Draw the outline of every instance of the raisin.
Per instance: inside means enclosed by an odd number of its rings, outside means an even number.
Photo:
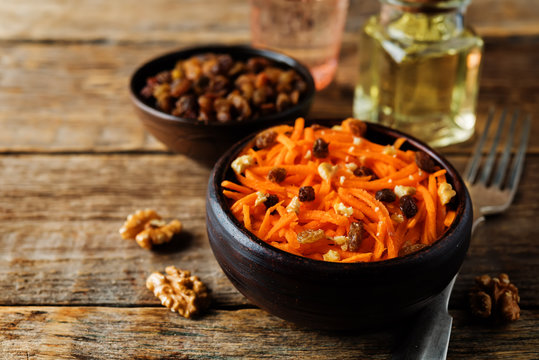
[[[198,114],[198,103],[195,96],[191,95],[185,95],[180,97],[176,103],[176,107],[173,112],[173,115],[192,119],[196,119]]]
[[[214,110],[214,100],[211,96],[203,95],[198,98],[198,102],[199,108],[202,111],[206,112],[210,112]]]
[[[286,177],[287,173],[285,169],[284,168],[274,167],[268,173],[268,180],[275,183],[279,183],[283,181]]]
[[[268,85],[269,80],[267,75],[265,74],[267,73],[262,72],[257,75],[255,79],[255,86],[257,89],[265,87],[267,85]]]
[[[422,151],[418,151],[415,155],[415,161],[418,167],[428,173],[432,173],[437,170],[436,169],[435,164],[432,158],[426,153]]]
[[[236,111],[236,121],[242,121],[247,119],[251,116],[252,112],[251,108],[248,101],[238,92],[234,91],[227,96],[227,100],[229,100],[232,106]]]
[[[304,81],[298,76],[297,80],[296,78],[294,89],[302,93],[306,91],[308,86],[307,87],[307,83]]]
[[[398,256],[405,256],[416,252],[428,246],[429,245],[419,243],[418,244],[408,245],[402,247],[399,251]]]
[[[355,222],[350,225],[350,228],[348,234],[348,240],[349,238],[348,246],[348,250],[351,251],[357,251],[359,248],[363,240],[364,236],[363,223],[361,222]]]
[[[223,96],[228,92],[229,82],[227,78],[221,75],[217,75],[211,79],[209,87],[209,91],[219,96]]]
[[[279,201],[279,200],[278,196],[273,194],[269,194],[264,202],[266,209],[268,209],[276,205]]]
[[[231,112],[217,112],[216,115],[216,119],[221,123],[227,123],[231,121],[232,121],[232,117],[230,113]]]
[[[141,95],[144,97],[149,98],[153,96],[154,89],[158,83],[156,78],[154,77],[148,77],[146,81],[146,85],[141,91]]]
[[[244,70],[245,72],[245,64],[241,62],[237,62],[233,64],[228,71],[227,74],[228,77],[234,77],[243,72]]]
[[[204,75],[202,75],[194,82],[193,87],[194,91],[198,94],[202,94],[209,88],[211,80],[210,78]]]
[[[292,86],[292,82],[294,78],[294,71],[292,70],[288,70],[290,71],[285,71],[280,73],[278,80],[277,89],[278,92],[284,92],[289,93],[293,90]]]
[[[377,175],[375,174],[373,170],[369,168],[364,166],[360,166],[353,171],[354,175],[358,177],[371,176],[370,180],[368,181],[372,181],[378,179]]]
[[[255,145],[257,149],[263,149],[272,146],[275,142],[276,139],[278,135],[275,131],[271,130],[267,130],[258,134],[255,139]]]
[[[175,97],[179,97],[187,93],[191,88],[192,84],[191,80],[185,79],[177,79],[172,82],[171,87],[171,95]]]
[[[221,98],[217,98],[213,103],[214,109],[216,113],[216,120],[222,123],[226,123],[232,120],[231,111],[229,102],[225,99]]]
[[[266,93],[264,90],[264,88],[258,88],[254,90],[252,98],[252,101],[254,105],[259,106],[262,104],[266,101]]]
[[[300,96],[301,95],[299,91],[298,90],[294,90],[290,95],[290,99],[293,105],[297,104],[299,102]]]
[[[172,79],[171,72],[169,71],[163,71],[159,73],[155,76],[155,77],[158,83],[162,84],[163,83],[169,83]]]
[[[329,144],[326,142],[321,138],[317,138],[314,143],[313,146],[313,151],[312,153],[314,157],[319,158],[324,158],[328,156],[329,155],[328,146]]]
[[[218,55],[217,58],[218,66],[219,70],[218,73],[221,74],[227,74],[234,64],[234,61],[230,55],[226,54],[222,55]]]
[[[363,137],[366,131],[367,127],[365,123],[359,120],[353,119],[349,120],[348,121],[348,125],[352,134],[355,136],[359,137]]]
[[[254,91],[254,87],[252,83],[248,82],[249,83],[244,83],[239,86],[239,91],[240,89],[241,94],[245,99],[250,100],[252,99]]]
[[[301,186],[299,190],[299,201],[304,202],[309,202],[315,200],[315,192],[313,187],[311,186]]]
[[[271,65],[271,64],[266,58],[258,57],[253,57],[255,58],[250,58],[247,62],[246,66],[249,71],[256,73],[258,73],[263,70],[267,67]]]
[[[202,71],[206,76],[211,77],[219,73],[219,65],[217,59],[218,58],[212,58],[205,60],[202,65]]]
[[[202,70],[200,66],[200,60],[195,57],[191,57],[193,58],[188,59],[183,62],[183,68],[185,72],[185,77],[191,80],[196,81],[199,79],[202,74]]]
[[[412,196],[408,195],[404,195],[406,196],[401,197],[399,202],[400,204],[400,208],[406,218],[411,218],[415,216],[417,214],[418,210],[417,205],[415,200]]]
[[[377,191],[375,195],[376,200],[377,200],[388,203],[394,202],[396,199],[396,195],[392,190],[388,189],[383,189],[378,191]]]
[[[149,98],[152,97],[154,89],[154,86],[149,84],[148,84],[141,90],[140,94],[145,98]]]
[[[276,103],[276,107],[278,111],[282,111],[288,108],[292,105],[292,102],[289,96],[285,93],[279,93],[277,97]]]

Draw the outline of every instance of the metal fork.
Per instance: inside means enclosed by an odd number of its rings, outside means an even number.
[[[523,122],[518,149],[509,172],[507,170],[510,163],[514,137],[519,117],[519,110],[514,110],[503,150],[494,175],[492,175],[497,155],[497,151],[505,126],[507,112],[504,108],[497,126],[494,138],[480,175],[478,174],[480,169],[482,154],[494,116],[494,109],[490,109],[485,129],[478,143],[473,156],[464,173],[465,182],[471,196],[474,209],[474,218],[473,229],[484,220],[484,216],[503,212],[509,207],[515,195],[522,172],[531,124],[531,117],[528,113]]]
[[[474,216],[472,233],[485,216],[505,211],[511,203],[515,195],[522,172],[531,124],[531,116],[527,115],[523,122],[519,139],[517,152],[514,157],[510,171],[506,172],[509,166],[519,115],[519,111],[514,111],[499,162],[493,175],[497,153],[505,123],[507,111],[503,110],[496,127],[495,134],[482,170],[479,175],[484,145],[487,141],[489,131],[494,118],[495,110],[491,108],[484,131],[468,164],[464,174],[465,182],[471,196],[474,209]],[[405,340],[399,343],[392,355],[392,360],[420,360],[446,359],[452,323],[452,318],[448,312],[448,304],[456,276],[449,285],[424,309],[418,314],[408,335]]]

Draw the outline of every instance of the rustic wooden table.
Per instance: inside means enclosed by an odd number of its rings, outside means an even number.
[[[399,335],[391,331],[364,334],[330,333],[301,328],[279,319],[255,307],[233,288],[213,258],[206,235],[204,198],[209,169],[181,155],[172,154],[143,130],[132,110],[127,93],[127,78],[138,64],[158,54],[189,45],[205,43],[249,43],[247,0],[164,0],[141,2],[126,0],[107,1],[83,0],[75,2],[18,0],[0,2],[0,314],[0,359],[144,358],[153,359],[295,358],[318,359],[387,359]],[[489,219],[476,232],[449,305],[454,319],[448,359],[539,359],[539,225],[539,174],[539,5],[525,0],[474,0],[467,17],[486,41],[479,105],[479,132],[483,128],[486,112],[491,105],[521,108],[535,117],[522,182],[513,205],[506,214]],[[210,311],[198,320],[187,320],[165,309],[144,286],[148,273],[172,264],[195,271],[212,289],[213,301]],[[477,274],[507,272],[521,290],[521,319],[506,326],[490,327],[473,320],[466,309],[467,291]],[[343,117],[351,115],[356,53],[356,31],[367,15],[376,12],[378,4],[373,0],[352,1],[336,82],[316,96],[312,118]],[[167,217],[178,217],[186,226],[178,245],[159,252],[150,252],[120,238],[117,232],[126,215],[139,208],[154,208]],[[472,147],[471,143],[442,150],[459,169],[463,168]]]

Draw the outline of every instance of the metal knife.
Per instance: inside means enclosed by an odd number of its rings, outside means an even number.
[[[452,318],[448,312],[448,307],[449,299],[456,279],[456,275],[445,289],[434,298],[432,302],[419,312],[417,318],[414,319],[412,326],[408,334],[399,343],[392,355],[391,360],[444,360],[446,359],[452,324]]]

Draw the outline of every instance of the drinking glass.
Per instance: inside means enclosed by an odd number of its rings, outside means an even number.
[[[253,46],[282,52],[297,59],[309,68],[313,76],[317,90],[325,88],[334,78],[336,71],[344,26],[349,2],[348,0],[251,0],[251,33]]]

